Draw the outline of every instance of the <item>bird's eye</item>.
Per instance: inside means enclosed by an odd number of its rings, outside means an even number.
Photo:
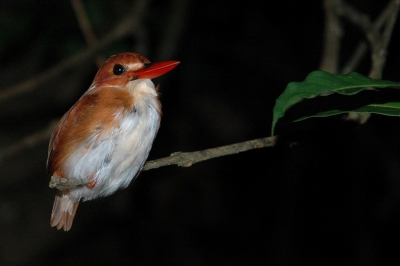
[[[116,64],[113,69],[113,74],[118,76],[123,74],[125,73],[125,69],[122,65],[118,64]]]

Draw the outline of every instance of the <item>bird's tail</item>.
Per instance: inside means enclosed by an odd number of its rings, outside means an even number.
[[[51,217],[50,224],[53,228],[55,225],[58,230],[63,228],[64,231],[69,231],[72,226],[73,221],[80,201],[75,202],[71,199],[69,193],[68,189],[61,191],[57,191],[54,202]]]

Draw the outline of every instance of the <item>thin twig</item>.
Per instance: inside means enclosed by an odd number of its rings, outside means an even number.
[[[142,21],[143,17],[146,13],[148,0],[140,0],[135,3],[133,10],[127,11],[128,15],[117,24],[115,28],[94,46],[87,49],[63,61],[62,62],[37,76],[0,91],[0,102],[8,100],[24,93],[32,91],[36,89],[41,85],[44,84],[50,80],[59,76],[68,70],[79,65],[82,61],[89,60],[98,51],[120,39],[139,29],[139,22]]]
[[[170,165],[176,165],[184,167],[189,167],[196,163],[206,160],[223,156],[235,154],[258,148],[271,147],[275,145],[277,139],[276,135],[272,137],[267,137],[243,142],[200,151],[192,152],[177,152],[170,155],[170,156],[147,162],[144,167],[143,171]]]
[[[196,163],[210,159],[239,153],[254,149],[269,147],[275,146],[277,139],[277,135],[272,137],[267,137],[243,142],[219,147],[199,151],[191,152],[178,152],[171,154],[171,156],[149,161],[145,165],[142,170],[145,171],[165,166],[174,165],[185,167],[189,167]],[[60,190],[89,184],[91,179],[83,180],[71,178],[69,179],[61,177],[52,177],[49,186],[52,188],[56,188]]]
[[[71,0],[71,4],[74,10],[77,20],[82,32],[86,42],[89,48],[95,46],[98,41],[94,33],[84,5],[81,0]],[[100,68],[104,62],[104,58],[99,54],[96,54],[95,59],[97,66]]]

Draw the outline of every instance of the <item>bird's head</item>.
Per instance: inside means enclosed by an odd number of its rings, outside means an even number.
[[[91,87],[100,85],[104,85],[112,87],[125,87],[130,81],[138,79],[152,79],[160,76],[168,72],[177,66],[181,62],[177,61],[166,61],[152,64],[147,58],[137,53],[125,52],[110,57],[98,71],[95,77]]]

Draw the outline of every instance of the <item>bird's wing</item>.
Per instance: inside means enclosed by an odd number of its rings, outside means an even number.
[[[134,100],[130,93],[122,89],[110,88],[102,88],[102,89],[90,91],[81,97],[61,119],[54,130],[51,137],[48,152],[48,157],[47,164],[48,174],[51,175],[56,172],[63,177],[63,164],[76,149],[86,141],[95,136],[99,136],[109,133],[112,128],[118,127],[119,121],[116,117],[118,116],[122,117],[134,107]]]

